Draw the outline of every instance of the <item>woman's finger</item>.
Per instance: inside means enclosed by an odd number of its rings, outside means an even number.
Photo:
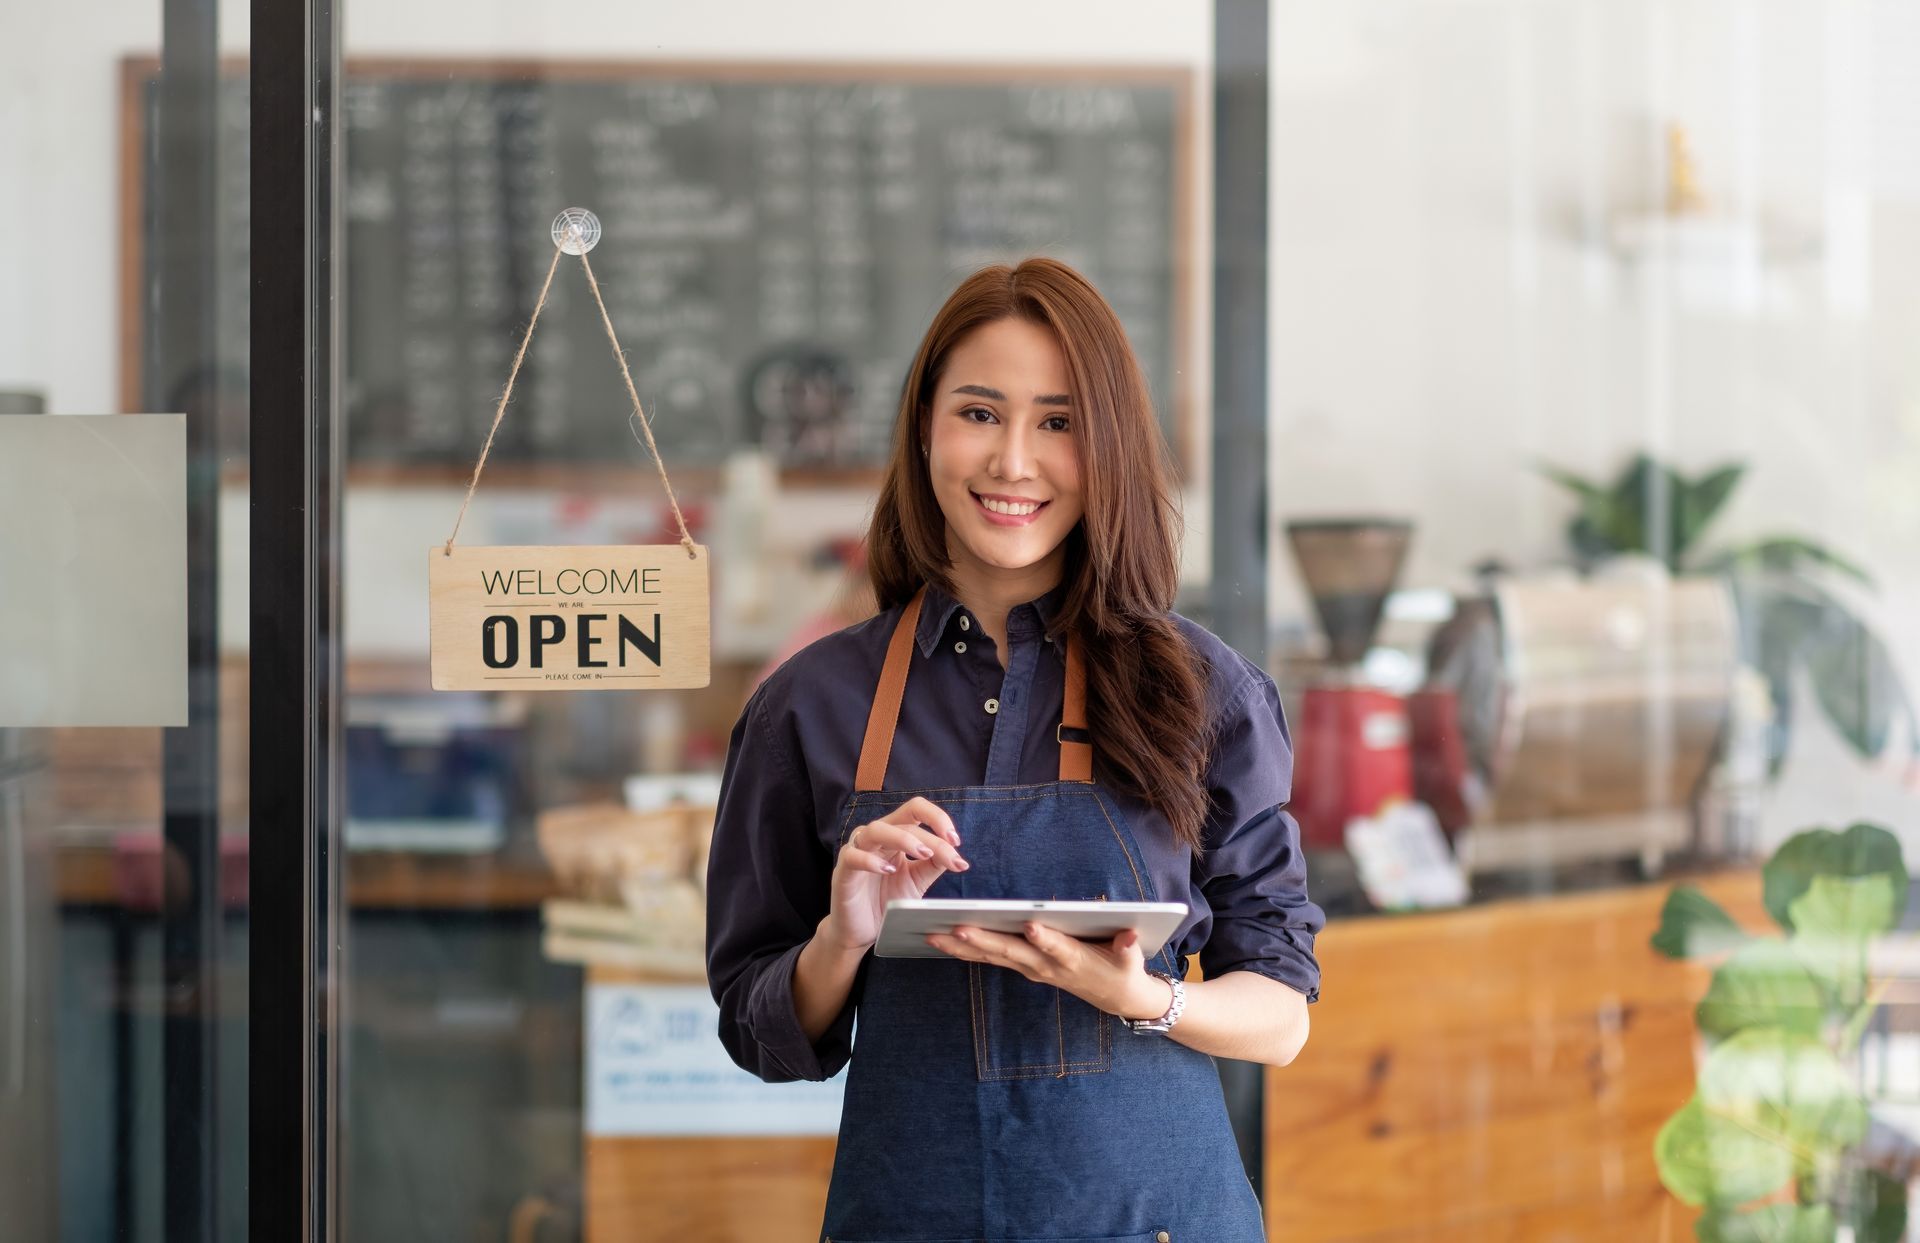
[[[928,944],[952,957],[968,961],[983,962],[987,961],[977,948],[951,934],[928,934],[927,939]]]
[[[898,872],[898,864],[895,859],[878,851],[861,849],[850,842],[841,849],[836,865],[853,870],[887,874]]]
[[[960,836],[949,815],[941,808],[925,797],[914,797],[881,819],[885,822],[896,824],[924,824],[930,827],[936,835],[943,838],[952,846],[960,846]]]
[[[1081,942],[1043,924],[1030,921],[1025,925],[1026,940],[1047,959],[1061,969],[1073,969],[1086,951]]]
[[[1049,974],[1057,969],[1056,964],[1033,946],[1022,936],[1015,936],[972,927],[956,928],[956,935],[979,951],[986,961],[1015,968],[1032,977]]]
[[[919,826],[876,821],[862,826],[849,835],[848,844],[860,848],[895,854],[902,858],[917,861],[937,860],[946,870],[965,871],[968,865],[957,849],[940,837]]]
[[[1000,935],[969,928],[964,939],[958,934],[930,934],[927,939],[930,945],[957,959],[1014,971],[1034,983],[1052,983],[1052,971],[1037,965],[1011,961],[1005,953],[987,949],[980,939]]]

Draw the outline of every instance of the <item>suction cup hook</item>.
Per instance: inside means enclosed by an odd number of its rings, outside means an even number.
[[[553,221],[551,233],[554,244],[565,253],[572,255],[582,255],[592,250],[601,238],[602,226],[597,216],[590,210],[578,207],[570,207],[559,213]]]

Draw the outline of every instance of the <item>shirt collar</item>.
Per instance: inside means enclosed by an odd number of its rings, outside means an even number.
[[[954,616],[963,609],[962,604],[936,585],[928,583],[916,631],[916,642],[923,657],[931,656],[952,623]],[[1064,602],[1068,586],[1064,580],[1040,597],[1020,605],[1016,609],[1032,609],[1036,615],[1043,633],[1049,628]]]

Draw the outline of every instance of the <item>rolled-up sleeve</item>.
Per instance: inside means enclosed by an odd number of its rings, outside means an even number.
[[[719,1036],[736,1064],[766,1081],[825,1080],[838,1072],[849,1060],[858,980],[842,1012],[817,1043],[809,1040],[797,1017],[791,981],[799,954],[829,910],[832,863],[815,830],[811,789],[798,763],[768,722],[768,687],[764,685],[753,695],[732,733],[720,792],[707,876],[707,965],[710,988],[720,1010]]]
[[[1198,954],[1207,978],[1247,970],[1272,978],[1317,1001],[1321,973],[1314,952],[1314,938],[1324,925],[1324,912],[1308,898],[1306,867],[1297,824],[1284,807],[1291,795],[1292,749],[1276,687],[1266,674],[1252,669],[1218,720],[1215,749],[1208,776],[1211,807],[1202,850],[1194,859],[1194,880],[1213,911],[1210,935]]]

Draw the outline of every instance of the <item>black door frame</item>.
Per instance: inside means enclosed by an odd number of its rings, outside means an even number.
[[[338,84],[337,8],[332,0],[251,0],[250,634],[251,680],[250,766],[251,898],[249,1126],[249,1238],[317,1243],[337,1237],[332,1191],[339,1170],[337,1129],[340,861],[330,826],[337,824],[341,793],[339,629],[336,199]]]

